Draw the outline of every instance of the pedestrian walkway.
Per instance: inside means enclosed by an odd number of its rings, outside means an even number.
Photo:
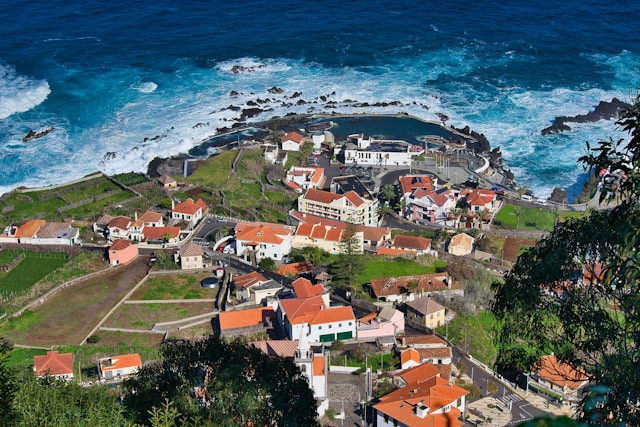
[[[515,402],[523,400],[518,394],[512,393],[505,396],[497,398],[497,400],[501,402],[504,406],[508,408],[510,404],[510,402]]]
[[[474,425],[487,425],[496,427],[510,425],[512,418],[512,416],[508,409],[503,409],[497,399],[492,397],[486,397],[467,404],[467,416],[466,421]]]

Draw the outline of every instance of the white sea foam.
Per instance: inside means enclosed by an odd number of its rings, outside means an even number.
[[[156,156],[168,156],[187,151],[223,127],[229,128],[240,119],[241,112],[226,108],[231,105],[242,109],[255,108],[256,99],[269,101],[256,105],[264,111],[247,121],[262,120],[292,112],[383,113],[406,112],[425,119],[438,120],[436,113],[441,112],[449,116],[451,125],[469,127],[485,134],[493,146],[501,146],[508,167],[514,169],[517,181],[534,189],[536,195],[548,195],[554,186],[565,187],[572,184],[582,169],[574,162],[584,151],[584,141],[604,138],[611,134],[611,122],[570,126],[574,129],[565,134],[542,137],[539,131],[551,123],[555,116],[585,114],[599,102],[621,94],[620,90],[578,89],[529,90],[496,79],[494,83],[500,87],[479,90],[471,79],[475,70],[485,65],[474,53],[465,47],[458,49],[445,49],[383,67],[355,67],[330,68],[314,63],[281,59],[241,58],[220,63],[207,70],[186,64],[173,75],[136,75],[130,81],[137,81],[116,110],[109,113],[97,127],[82,130],[67,138],[66,134],[52,134],[66,149],[48,161],[35,155],[26,167],[32,168],[24,185],[60,182],[77,177],[97,169],[110,173],[129,171],[146,171],[148,163]],[[163,87],[163,96],[148,96],[141,89],[146,82]],[[443,76],[456,76],[456,85],[429,84]],[[26,125],[10,133],[18,141]],[[372,107],[376,103],[398,101],[402,104]],[[500,58],[501,65],[513,60],[517,54]],[[274,86],[284,90],[280,94],[268,92]],[[105,159],[106,152],[116,153],[115,159]],[[39,129],[43,124],[35,123],[28,126]],[[232,72],[235,65],[242,67],[238,73]],[[334,103],[322,102],[321,96]],[[291,97],[295,92],[301,92],[301,96]],[[230,96],[231,91],[239,92],[237,96]],[[59,159],[60,164],[51,164]]]
[[[152,82],[140,82],[140,83],[132,85],[131,88],[141,93],[152,93],[156,90],[158,86],[156,83]]]
[[[24,112],[29,110],[43,102],[51,92],[48,83],[43,80],[33,80],[21,75],[17,74],[15,69],[10,66],[0,64],[0,120],[4,119],[16,113]]]

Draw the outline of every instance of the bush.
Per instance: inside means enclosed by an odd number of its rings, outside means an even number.
[[[92,344],[96,344],[100,341],[100,337],[96,335],[92,335],[87,338],[87,343]]]

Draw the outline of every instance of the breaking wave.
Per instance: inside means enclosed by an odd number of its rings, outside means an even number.
[[[13,67],[0,64],[0,120],[4,119],[14,114],[28,111],[46,100],[51,91],[48,83],[43,80],[35,80],[19,75]]]

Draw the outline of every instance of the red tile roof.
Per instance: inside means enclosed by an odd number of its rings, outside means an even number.
[[[113,251],[117,251],[125,249],[132,245],[131,241],[124,239],[118,239],[114,241],[114,242],[109,249],[109,250]]]
[[[420,275],[373,279],[371,279],[371,287],[376,297],[401,294],[409,291],[414,292],[419,292],[423,291],[428,292],[440,291],[448,289],[446,281],[451,282],[451,289],[462,289],[461,285],[454,281],[449,276],[445,271],[444,273],[439,273]],[[409,286],[410,283],[418,283],[415,288]]]
[[[468,203],[472,206],[484,206],[492,202],[496,199],[496,194],[493,190],[479,189],[474,189],[468,193],[466,197]]]
[[[431,244],[431,239],[416,236],[402,235],[396,235],[393,240],[391,246],[397,249],[411,249],[420,250],[424,251],[429,249]]]
[[[428,175],[406,175],[398,178],[400,184],[402,193],[405,194],[411,193],[415,189],[421,188],[429,191],[433,191],[433,178]]]
[[[326,204],[330,204],[337,200],[341,199],[344,195],[329,192],[327,191],[309,188],[304,195],[304,199]]]
[[[201,209],[203,213],[207,212],[208,208],[204,202],[200,198],[196,203],[192,199],[188,199],[178,204],[173,208],[173,212],[178,213],[184,214],[193,215],[197,213],[197,211]]]
[[[413,191],[412,196],[414,198],[419,199],[427,197],[433,201],[433,203],[439,206],[443,206],[449,199],[447,196],[449,192],[448,190],[444,192],[432,191],[427,190],[423,189],[417,189]]]
[[[295,191],[302,191],[302,187],[296,183],[292,181],[286,181],[283,183]]]
[[[17,228],[15,236],[17,238],[30,238],[34,236],[40,228],[46,224],[46,220],[29,220],[22,226]]]
[[[427,362],[414,367],[409,368],[400,372],[394,375],[403,379],[406,383],[411,384],[423,380],[432,378],[438,375],[440,373],[435,366],[431,363]]]
[[[240,328],[258,325],[264,323],[267,318],[274,318],[276,314],[271,307],[260,307],[251,309],[237,310],[224,312],[220,312],[218,317],[221,331],[224,330]]]
[[[292,283],[295,294],[297,298],[305,299],[324,294],[325,293],[325,289],[322,284],[318,283],[319,284],[313,285],[308,279],[302,278],[298,278]]]
[[[34,369],[37,376],[52,375],[65,375],[73,373],[73,354],[71,353],[59,354],[58,351],[48,351],[46,355],[38,355],[34,356]]]
[[[301,143],[303,139],[303,135],[300,134],[294,131],[286,134],[282,137],[281,142],[284,142],[290,140],[295,142],[299,144]]]
[[[294,358],[295,354],[297,350],[297,341],[293,340],[266,340],[262,341],[258,341],[250,342],[249,344],[260,350],[264,353],[270,356],[278,356],[286,358]]]
[[[357,207],[362,206],[360,205],[364,204],[364,200],[354,191],[350,191],[344,194],[344,195],[351,203]]]
[[[117,228],[122,230],[126,230],[130,227],[131,222],[130,218],[123,216],[119,216],[114,218],[109,222],[107,226],[110,228]]]
[[[296,275],[311,271],[313,271],[315,268],[312,263],[308,261],[303,261],[305,262],[300,262],[288,264],[284,264],[278,268],[278,273],[282,275]]]
[[[310,214],[302,213],[298,211],[292,210],[289,215],[301,222],[301,226],[306,223],[307,227],[311,225],[334,227],[342,230],[347,227],[347,223],[340,221],[322,217]],[[374,227],[370,226],[356,225],[356,230],[363,233],[363,239],[370,241],[378,241],[385,237],[390,236],[391,229],[387,227]],[[310,235],[306,233],[307,228],[304,228],[305,232],[301,235]]]
[[[420,363],[420,357],[419,352],[411,348],[409,348],[401,352],[400,357],[401,355],[401,365],[405,365],[407,362],[412,361],[419,363]]]
[[[345,321],[354,321],[355,317],[351,306],[344,306],[342,307],[330,307],[319,311],[309,322],[311,325],[315,325],[329,323]]]
[[[245,289],[257,284],[263,283],[268,281],[264,276],[257,272],[254,271],[247,274],[237,276],[233,279],[234,285],[235,283],[236,288]]]
[[[168,233],[172,235],[172,239],[178,237],[180,232],[180,227],[146,227],[142,230],[145,240],[154,239],[161,239],[164,235]]]
[[[310,323],[310,322],[318,312],[325,308],[325,304],[323,298],[319,296],[315,296],[307,299],[293,298],[280,300],[280,303],[291,324]]]
[[[401,255],[414,254],[415,257],[415,252],[410,250],[400,249],[382,247],[378,247],[375,254],[379,255],[394,256]]]
[[[553,355],[544,356],[540,359],[536,373],[539,376],[547,381],[562,387],[569,387],[575,390],[577,389],[589,379],[586,373],[578,371],[566,363],[559,360]]]
[[[447,341],[433,334],[423,335],[409,335],[402,338],[402,342],[406,345],[412,346],[424,345],[435,346],[433,345],[447,346],[449,345]]]

